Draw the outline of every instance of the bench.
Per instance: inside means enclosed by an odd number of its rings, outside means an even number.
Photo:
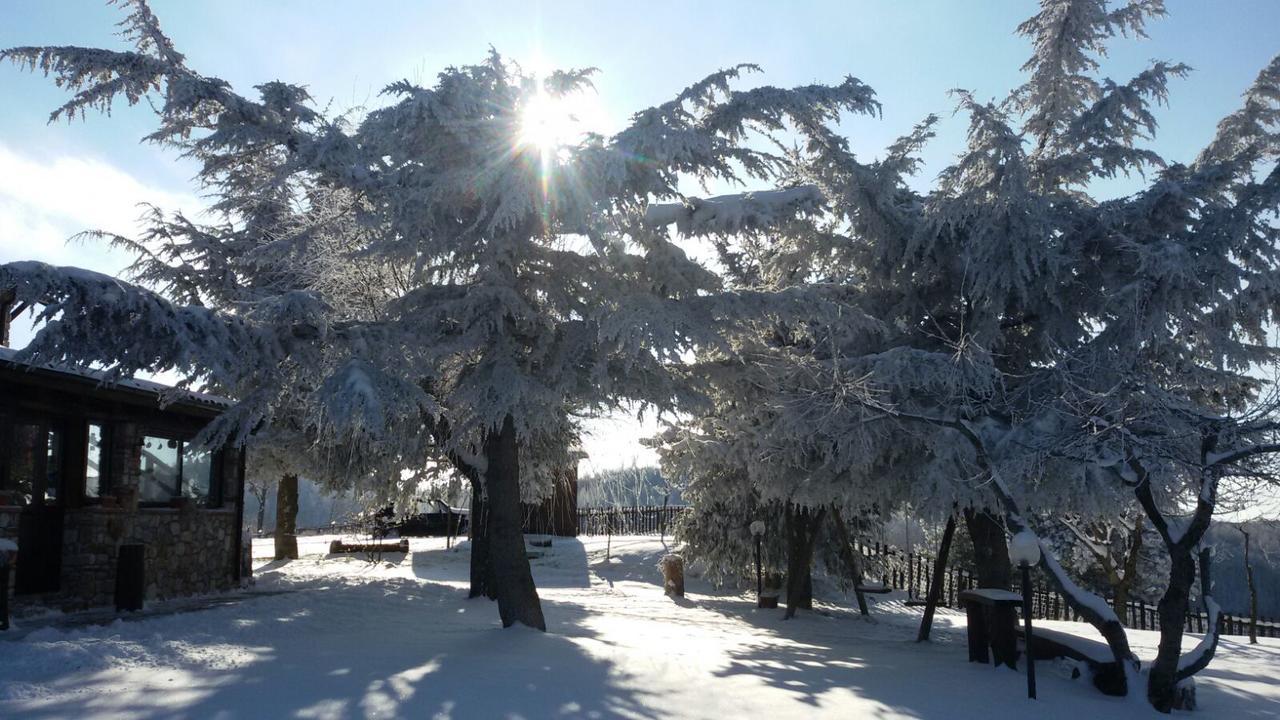
[[[1085,663],[1091,674],[1091,681],[1098,690],[1107,695],[1125,696],[1125,675],[1122,667],[1115,659],[1107,644],[1068,633],[1038,627],[1034,630],[1030,650],[1032,657],[1037,660],[1068,658]],[[1025,634],[1022,628],[1017,628],[1017,634],[1025,646]]]
[[[329,549],[329,554],[354,553],[382,553],[386,552],[397,553],[409,553],[409,543],[408,539],[403,538],[394,542],[346,543],[340,540],[332,540]]]

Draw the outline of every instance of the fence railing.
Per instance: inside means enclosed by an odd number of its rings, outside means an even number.
[[[910,597],[924,600],[927,596],[935,559],[927,554],[904,552],[895,547],[880,543],[855,543],[867,565],[864,571],[892,588],[906,591]],[[1081,621],[1081,617],[1071,608],[1065,596],[1051,589],[1042,581],[1033,581],[1032,600],[1032,616],[1037,619]],[[939,604],[950,607],[956,607],[958,592],[978,586],[976,575],[965,567],[948,566],[945,572]],[[1159,628],[1158,608],[1139,599],[1125,602],[1126,626],[1132,629],[1155,630]],[[1220,634],[1225,635],[1249,635],[1250,618],[1222,613],[1220,617]],[[1188,612],[1184,620],[1184,629],[1189,632],[1204,633],[1209,617],[1203,612]],[[1257,624],[1258,637],[1280,638],[1280,619],[1260,617]],[[1014,588],[1021,593],[1020,583],[1015,579]]]
[[[689,508],[682,506],[633,506],[631,507],[578,508],[578,535],[599,535],[614,534],[637,535],[656,535],[670,533],[675,520]]]

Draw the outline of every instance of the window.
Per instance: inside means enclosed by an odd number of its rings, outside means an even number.
[[[182,459],[182,494],[186,497],[194,499],[199,503],[207,505],[211,499],[212,482],[212,455],[207,449],[197,448],[184,443]]]
[[[47,432],[45,473],[45,480],[43,490],[43,502],[47,504],[56,504],[59,498],[62,463],[62,433],[50,428]]]
[[[85,497],[93,499],[101,498],[109,489],[106,482],[109,459],[105,437],[104,427],[97,423],[88,423],[87,440],[85,482]]]
[[[11,448],[9,489],[16,494],[16,500],[18,504],[26,505],[32,503],[34,491],[37,485],[37,476],[40,471],[40,455],[45,452],[41,441],[41,425],[20,423],[13,426],[13,442]]]
[[[42,504],[55,505],[59,502],[61,486],[63,434],[60,430],[38,421],[18,422],[12,424],[8,452],[8,476],[0,490],[4,492],[7,501],[19,505]]]
[[[207,450],[181,440],[151,436],[144,436],[140,461],[140,501],[148,503],[165,503],[175,498],[184,497],[194,500],[199,504],[209,505],[217,499],[214,494],[212,454]]]

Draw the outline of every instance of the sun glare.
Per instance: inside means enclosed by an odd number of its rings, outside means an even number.
[[[589,131],[600,129],[592,126],[593,121],[598,124],[600,114],[598,97],[592,92],[577,92],[558,97],[542,93],[535,95],[524,108],[517,140],[518,145],[535,147],[544,153],[554,154],[559,148],[576,143]]]

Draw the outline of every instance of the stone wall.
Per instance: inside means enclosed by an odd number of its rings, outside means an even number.
[[[234,586],[235,556],[235,513],[233,509],[189,509],[143,508],[135,511],[107,508],[87,508],[67,511],[65,523],[61,591],[64,610],[113,605],[119,547],[124,544],[142,543],[145,547],[146,600],[151,601],[230,589]]]
[[[189,506],[183,508],[139,507],[137,493],[139,460],[143,430],[135,423],[118,423],[114,430],[110,458],[118,507],[90,506],[66,510],[64,520],[60,604],[66,610],[113,605],[120,545],[140,543],[145,546],[146,601],[153,601],[230,589],[234,586],[238,559],[235,552],[237,498],[240,492],[239,451],[227,451],[222,463],[223,491],[221,506],[210,508]]]

